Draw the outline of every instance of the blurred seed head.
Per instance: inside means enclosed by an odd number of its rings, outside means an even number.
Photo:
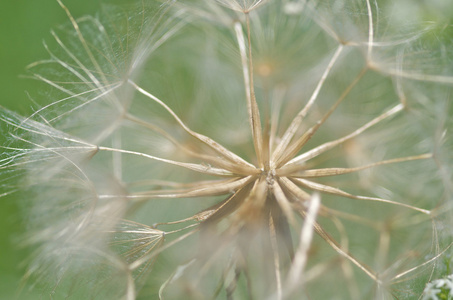
[[[12,140],[1,157],[1,169],[12,179],[1,183],[7,193],[19,192],[29,230],[23,243],[35,249],[26,278],[40,286],[55,299],[137,299],[143,298],[188,299],[371,299],[427,297],[430,288],[439,288],[433,280],[451,274],[448,258],[451,252],[452,159],[450,94],[453,76],[449,43],[451,28],[442,24],[403,24],[389,15],[393,6],[385,1],[247,1],[207,0],[131,3],[105,6],[99,16],[75,19],[61,1],[57,0],[69,18],[68,24],[52,32],[57,48],[48,50],[49,58],[28,66],[29,77],[47,85],[41,106],[27,119],[3,108],[1,112],[2,125]]]

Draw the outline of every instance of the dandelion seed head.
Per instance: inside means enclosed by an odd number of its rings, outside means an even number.
[[[441,273],[440,260],[451,251],[450,215],[452,194],[448,131],[450,127],[448,99],[453,76],[449,67],[439,68],[448,58],[448,50],[426,41],[431,29],[387,27],[380,1],[328,1],[323,3],[275,1],[216,1],[139,3],[135,6],[108,6],[100,16],[75,19],[61,2],[71,22],[53,33],[58,49],[49,49],[49,58],[29,66],[30,77],[48,86],[53,97],[27,119],[3,109],[0,114],[13,142],[0,168],[19,172],[18,189],[31,193],[26,208],[31,229],[27,244],[37,247],[27,277],[35,278],[59,297],[118,298],[132,300],[141,297],[199,299],[209,297],[276,299],[327,296],[356,299],[423,294],[423,286],[411,287],[418,278],[427,282]],[[443,280],[429,283],[424,294],[436,295]]]

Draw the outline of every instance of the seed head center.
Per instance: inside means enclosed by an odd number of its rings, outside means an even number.
[[[270,169],[268,170],[263,170],[263,176],[266,176],[266,181],[270,189],[274,185],[275,179],[276,174],[275,169]]]

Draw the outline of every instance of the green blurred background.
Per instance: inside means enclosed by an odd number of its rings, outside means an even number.
[[[26,90],[33,91],[36,83],[31,80],[20,78],[25,72],[26,65],[38,60],[47,58],[48,56],[42,44],[43,40],[52,43],[50,29],[68,21],[64,11],[58,4],[56,0],[2,0],[0,10],[0,105],[28,116],[31,112],[31,103],[26,94]],[[29,292],[29,288],[25,287],[23,293],[18,292],[21,278],[24,273],[24,268],[22,264],[28,253],[19,249],[16,245],[20,240],[23,229],[20,220],[17,201],[14,196],[0,197],[0,300],[7,300],[18,299],[22,300],[43,298],[37,291]],[[86,14],[92,14],[99,9],[99,0],[67,0],[63,2],[70,8],[73,15],[77,17]],[[4,131],[0,137],[1,145],[5,143]]]

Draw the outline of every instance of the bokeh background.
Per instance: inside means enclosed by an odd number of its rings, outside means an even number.
[[[48,56],[42,44],[43,39],[52,45],[52,38],[50,34],[50,29],[67,22],[67,16],[56,0],[2,0],[0,10],[0,105],[28,116],[31,112],[31,102],[27,95],[26,91],[33,91],[37,85],[33,80],[21,78],[25,73],[25,66]],[[21,278],[24,273],[24,267],[23,262],[29,253],[17,247],[24,229],[21,224],[18,201],[13,195],[0,198],[0,300],[18,299],[22,300],[43,298],[37,291],[29,292],[29,286],[25,286],[22,293],[18,294]],[[418,15],[420,19],[430,20],[437,19],[448,24],[452,24],[453,8],[453,0],[398,0],[398,5],[402,7],[401,11],[402,17]],[[65,3],[76,18],[85,14],[94,14],[99,8],[100,0],[66,0]],[[0,142],[3,146],[6,142],[6,137],[4,131],[0,135]]]
[[[33,80],[21,78],[25,73],[25,67],[32,62],[49,57],[42,44],[43,40],[52,45],[52,38],[50,34],[50,29],[67,22],[67,17],[64,11],[58,4],[56,0],[1,0],[0,12],[0,105],[28,116],[31,112],[31,103],[25,91],[31,91],[37,86]],[[23,300],[44,298],[36,291],[29,292],[29,286],[23,287],[23,292],[19,293],[21,278],[25,272],[23,262],[29,253],[17,247],[24,230],[20,221],[18,200],[12,195],[0,198],[0,300],[7,300],[19,299]],[[100,5],[98,0],[68,0],[64,2],[70,9],[74,16],[96,13]],[[0,137],[0,144],[5,144],[5,132],[1,132]]]

